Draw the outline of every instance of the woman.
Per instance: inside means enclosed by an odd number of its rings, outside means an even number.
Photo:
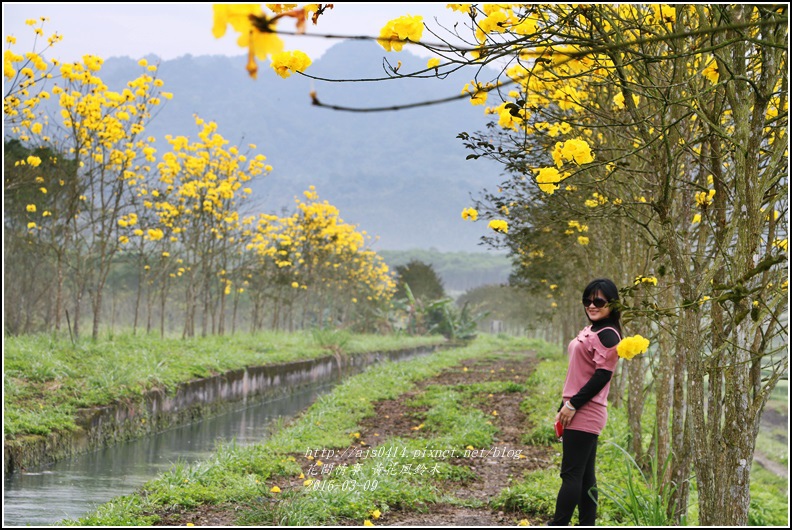
[[[595,279],[585,288],[583,294],[583,304],[590,326],[585,327],[568,346],[569,366],[563,390],[563,400],[555,419],[564,426],[562,442],[563,452],[561,470],[562,485],[558,494],[555,514],[548,526],[567,526],[577,505],[580,526],[594,526],[597,503],[595,468],[596,450],[598,437],[607,422],[607,401],[611,378],[618,359],[616,348],[621,338],[620,313],[614,303],[619,299],[617,286],[609,279]]]

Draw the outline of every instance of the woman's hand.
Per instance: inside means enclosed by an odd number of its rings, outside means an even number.
[[[565,406],[563,406],[556,416],[555,421],[560,421],[562,425],[566,428],[571,421],[577,411],[569,409]]]

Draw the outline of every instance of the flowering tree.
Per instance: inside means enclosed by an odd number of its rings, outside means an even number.
[[[197,117],[198,140],[192,142],[186,137],[167,137],[173,151],[164,154],[157,167],[159,174],[159,186],[151,191],[152,199],[149,204],[157,214],[161,228],[150,229],[144,237],[157,241],[169,234],[169,240],[178,243],[172,255],[170,250],[163,250],[160,255],[164,260],[176,260],[176,276],[185,275],[185,319],[184,336],[193,336],[195,332],[195,320],[198,308],[202,307],[202,335],[209,334],[209,319],[218,300],[222,302],[232,289],[232,281],[228,278],[229,252],[239,225],[239,203],[249,197],[251,189],[245,186],[250,180],[271,170],[265,163],[266,157],[260,154],[249,159],[235,146],[227,147],[228,141],[216,132],[217,125]]]
[[[255,258],[247,261],[251,268],[247,276],[252,299],[253,325],[258,326],[268,300],[272,302],[272,328],[287,327],[291,329],[313,325],[358,323],[363,327],[371,327],[371,323],[362,322],[367,314],[376,308],[388,305],[395,290],[395,283],[387,266],[377,254],[370,249],[365,233],[341,219],[337,208],[326,201],[320,201],[316,189],[312,186],[302,194],[305,200],[296,199],[296,210],[292,215],[280,218],[272,215],[260,215],[255,231],[246,247]],[[298,305],[302,312],[297,318]]]
[[[74,295],[74,333],[79,335],[82,300],[86,295],[90,296],[93,319],[92,336],[97,337],[101,318],[104,289],[114,258],[128,241],[120,232],[124,225],[134,225],[136,214],[129,209],[148,168],[145,159],[151,158],[153,138],[145,138],[142,134],[154,108],[169,94],[159,92],[163,82],[152,76],[157,67],[141,62],[144,73],[120,92],[110,91],[99,76],[103,60],[89,55],[72,64],[62,64],[55,60],[48,62],[39,53],[31,52],[23,56],[9,50],[5,53],[4,76],[11,81],[4,99],[4,110],[13,134],[21,141],[48,147],[70,162],[61,165],[58,157],[51,157],[48,164],[64,168],[50,187],[40,186],[38,199],[27,206],[27,211],[41,215],[27,224],[30,231],[44,231],[57,261],[56,328],[60,322],[64,269],[69,269]],[[53,96],[58,97],[59,123],[52,123],[40,104]],[[42,160],[35,158],[16,161],[38,167]],[[31,26],[43,26],[43,21],[29,21]],[[55,44],[60,38],[54,36],[49,39],[49,45]],[[59,74],[58,81],[52,81],[55,68]],[[34,27],[35,33],[43,35],[41,27]],[[43,183],[44,177],[34,177]],[[48,198],[57,195],[54,201]]]
[[[787,66],[788,6],[708,5],[450,4],[463,21],[453,28],[429,29],[418,16],[406,16],[387,23],[377,39],[386,51],[399,51],[405,43],[417,44],[436,54],[421,71],[405,72],[397,65],[386,73],[391,77],[441,76],[466,64],[480,69],[453,99],[466,98],[498,119],[487,132],[461,135],[475,158],[483,156],[501,161],[511,178],[462,216],[488,221],[493,233],[492,243],[509,247],[524,280],[564,286],[551,297],[574,292],[570,276],[582,267],[618,278],[624,286],[625,313],[653,328],[658,348],[653,375],[657,382],[658,454],[674,459],[666,485],[675,484],[676,517],[687,507],[687,479],[692,465],[698,481],[701,524],[747,524],[750,470],[761,412],[771,390],[787,369],[785,313],[787,309]],[[646,367],[633,360],[629,368],[631,424],[637,433]],[[249,7],[245,31],[274,37],[270,23],[283,17]],[[326,103],[313,93],[314,105],[341,110],[390,110],[439,102],[365,109]],[[574,266],[553,268],[548,265],[561,260]],[[314,4],[301,17],[322,10]],[[426,28],[438,43],[424,40]],[[292,62],[299,73],[307,62]],[[255,49],[263,58],[266,45]]]

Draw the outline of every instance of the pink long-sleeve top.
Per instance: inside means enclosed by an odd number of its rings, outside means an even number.
[[[610,329],[619,334],[617,330],[611,327],[606,327],[596,332],[592,331],[591,326],[587,326],[571,341],[568,347],[569,363],[566,380],[563,389],[563,400],[570,400],[589,380],[597,369],[602,369],[613,372],[617,366],[618,358],[616,346],[608,348],[601,344],[598,333],[605,329]],[[610,386],[610,380],[597,395],[579,408],[568,425],[566,429],[578,430],[599,435],[607,422],[607,403]]]

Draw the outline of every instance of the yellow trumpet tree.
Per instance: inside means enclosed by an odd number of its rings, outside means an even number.
[[[162,239],[166,231],[175,244],[173,252],[165,250],[160,255],[163,261],[180,260],[177,276],[184,275],[185,322],[183,336],[195,336],[197,311],[201,308],[201,331],[204,336],[210,332],[209,320],[219,300],[224,308],[224,299],[232,289],[227,270],[229,245],[237,241],[236,236],[240,223],[240,207],[252,192],[247,184],[254,178],[266,175],[271,169],[264,155],[258,154],[249,158],[218,133],[216,124],[196,117],[195,122],[199,130],[195,142],[184,136],[166,138],[172,150],[164,154],[157,166],[159,178],[157,197],[151,201],[151,206],[158,215]]]
[[[252,319],[253,326],[260,326],[267,300],[272,301],[272,327],[293,329],[299,327],[357,322],[364,327],[372,327],[365,319],[375,308],[388,305],[395,290],[395,284],[386,264],[369,246],[366,235],[340,218],[338,209],[326,201],[320,201],[316,189],[312,186],[303,193],[304,199],[296,199],[296,210],[292,215],[282,218],[272,215],[261,215],[247,248],[256,259],[249,261],[251,269],[248,275],[253,314]]]
[[[129,240],[121,232],[124,215],[135,215],[130,209],[136,190],[147,174],[153,139],[143,135],[151,113],[169,94],[161,91],[162,81],[156,78],[156,66],[141,61],[142,74],[119,92],[110,90],[100,77],[103,59],[88,54],[74,64],[48,60],[34,52],[19,56],[11,51],[12,42],[4,58],[4,74],[10,83],[4,99],[4,113],[19,141],[48,148],[62,156],[50,158],[49,164],[63,169],[49,186],[40,186],[38,201],[44,204],[57,194],[58,208],[36,208],[41,216],[27,225],[30,231],[46,230],[57,264],[55,322],[59,326],[65,274],[68,270],[73,298],[73,333],[79,335],[81,327],[81,313],[84,297],[89,297],[93,316],[92,337],[98,336],[102,310],[104,291],[113,260]],[[57,115],[49,116],[43,108],[42,101],[55,98],[58,104]],[[60,39],[53,35],[48,41],[51,46]],[[134,217],[127,217],[127,224],[134,224]],[[40,27],[34,27],[37,33],[44,31]]]

